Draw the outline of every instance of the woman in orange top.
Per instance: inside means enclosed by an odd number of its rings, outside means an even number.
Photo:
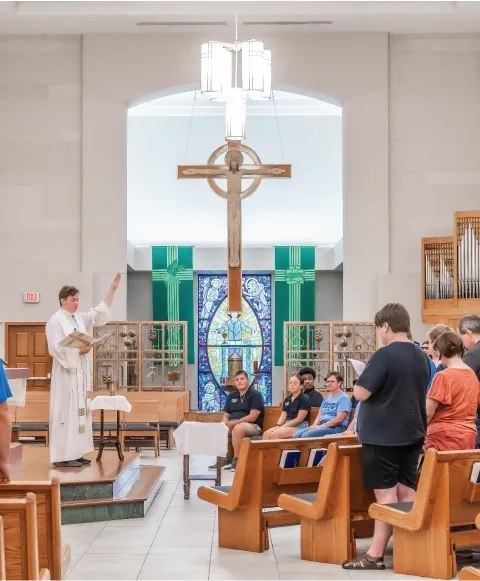
[[[462,360],[464,349],[461,339],[453,332],[449,331],[440,335],[436,340],[433,346],[446,369],[436,374],[433,379],[432,385],[427,395],[426,405],[427,413],[427,427],[426,448],[434,448],[438,450],[458,450],[475,449],[477,436],[476,421],[477,404],[479,400],[480,385],[474,372]]]

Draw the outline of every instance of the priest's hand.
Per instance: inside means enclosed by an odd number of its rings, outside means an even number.
[[[79,351],[80,355],[85,355],[89,353],[91,349],[91,345],[81,347]]]
[[[118,289],[121,279],[121,273],[117,273],[117,274],[113,280],[111,287],[112,290],[115,291]]]

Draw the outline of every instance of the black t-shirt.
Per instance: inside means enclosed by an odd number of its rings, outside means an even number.
[[[465,354],[463,359],[464,363],[468,365],[475,373],[480,382],[480,341],[476,345]]]
[[[479,380],[480,382],[480,341],[475,346],[466,353],[463,358],[464,363],[468,365],[474,372]],[[477,407],[477,418],[480,418],[480,403]]]
[[[292,394],[286,397],[283,404],[282,411],[285,411],[287,414],[287,422],[296,418],[300,410],[305,410],[309,412],[311,408],[311,403],[309,397],[302,393],[297,396],[293,401],[292,398]],[[304,420],[305,421],[309,421],[309,413],[308,413]]]
[[[363,443],[387,446],[398,446],[412,444],[424,438],[426,431],[426,400],[425,395],[430,377],[430,369],[429,364],[423,352],[411,342],[394,342],[380,349],[372,356],[356,385],[363,387],[372,394],[367,400],[362,401],[358,414],[358,428],[359,440]]]
[[[311,407],[321,407],[324,398],[323,397],[321,393],[314,388],[310,388],[312,389],[306,390],[305,389],[304,394],[308,397],[310,401]]]
[[[235,420],[241,419],[249,415],[251,409],[260,411],[260,414],[254,423],[262,429],[264,414],[264,401],[262,395],[256,390],[250,387],[242,397],[237,389],[235,390],[228,395],[224,408],[224,412],[229,414],[229,419]]]

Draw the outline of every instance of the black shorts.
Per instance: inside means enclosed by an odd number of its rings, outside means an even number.
[[[363,476],[364,488],[369,489],[384,489],[393,488],[399,483],[416,490],[417,484],[417,471],[419,459],[424,443],[423,439],[410,445],[400,446],[386,446],[366,444],[362,444],[362,454]]]

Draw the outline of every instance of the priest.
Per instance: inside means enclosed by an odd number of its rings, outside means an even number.
[[[92,374],[89,354],[91,347],[87,345],[79,349],[59,346],[60,341],[74,331],[88,333],[92,327],[105,325],[113,319],[109,309],[122,276],[118,273],[112,282],[111,287],[104,300],[96,307],[85,313],[77,312],[79,301],[79,290],[72,286],[63,286],[59,293],[60,309],[51,317],[46,326],[46,334],[49,352],[53,359],[53,363],[50,394],[50,416],[49,421],[50,439],[50,460],[56,468],[79,467],[90,464],[90,460],[84,458],[84,454],[94,450],[90,406],[90,393],[92,389]]]

